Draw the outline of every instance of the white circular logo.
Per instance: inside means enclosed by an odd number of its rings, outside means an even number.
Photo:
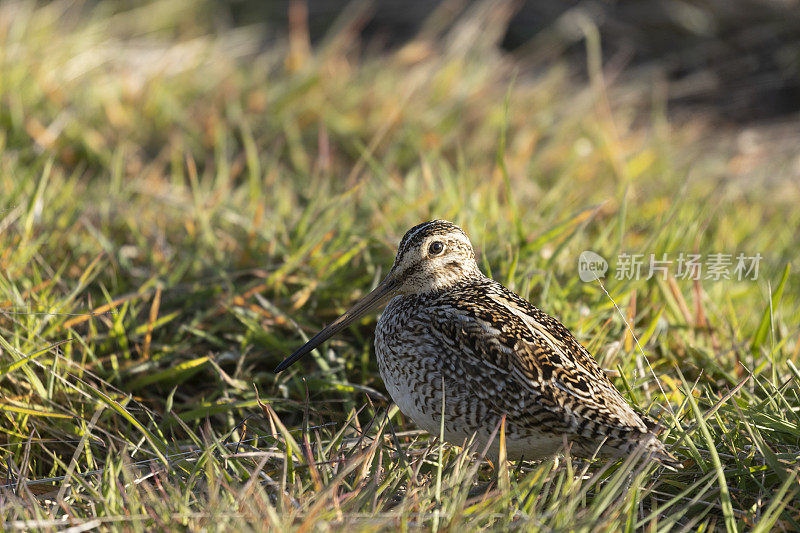
[[[608,270],[608,263],[601,255],[589,250],[585,250],[579,255],[578,262],[578,271],[580,279],[584,282],[591,282],[603,278]]]

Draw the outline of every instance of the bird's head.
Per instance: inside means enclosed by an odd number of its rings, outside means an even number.
[[[280,372],[359,318],[383,305],[396,295],[416,295],[445,290],[465,281],[481,277],[470,240],[462,229],[448,221],[434,220],[417,225],[410,229],[401,240],[393,266],[384,280],[371,292],[341,316],[321,331],[277,367],[275,371]]]
[[[394,263],[384,282],[391,284],[396,294],[419,294],[447,289],[465,280],[481,276],[470,240],[462,229],[454,224],[441,220],[434,220],[417,225],[408,231],[400,242]]]

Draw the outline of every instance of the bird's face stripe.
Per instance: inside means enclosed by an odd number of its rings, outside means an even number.
[[[404,236],[399,244],[397,253],[396,260],[404,255],[410,250],[417,246],[426,238],[433,235],[445,235],[456,232],[460,233],[466,237],[466,234],[457,226],[449,222],[441,220],[434,220],[417,225],[410,229]]]

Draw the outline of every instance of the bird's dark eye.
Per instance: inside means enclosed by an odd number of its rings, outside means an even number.
[[[429,246],[429,255],[433,256],[438,255],[442,253],[444,249],[444,244],[440,241],[433,241]]]

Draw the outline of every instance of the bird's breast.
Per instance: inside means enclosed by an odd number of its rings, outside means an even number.
[[[459,342],[455,332],[460,327],[450,308],[435,298],[406,296],[393,299],[380,318],[376,327],[375,344],[380,373],[392,397],[405,412],[404,405],[408,406],[409,410],[440,413],[443,395],[447,404],[446,411],[455,417],[463,416],[456,408],[471,402],[475,396],[466,385],[464,359],[475,359],[474,349]]]
[[[376,327],[375,346],[380,374],[389,393],[402,412],[422,428],[435,434],[439,432],[441,416],[443,390],[442,373],[440,368],[442,357],[437,353],[429,331],[425,326],[428,312],[411,298],[399,296],[391,301],[380,318]],[[443,395],[448,396],[446,387]]]

